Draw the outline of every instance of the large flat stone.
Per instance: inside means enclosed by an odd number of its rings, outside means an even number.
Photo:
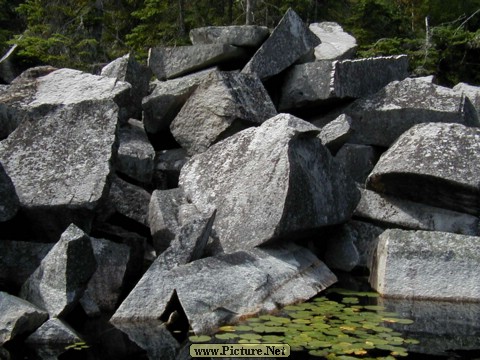
[[[480,87],[461,82],[454,86],[453,89],[454,90],[464,94],[462,95],[468,97],[476,109],[477,115],[480,119]]]
[[[212,72],[199,86],[187,101],[170,126],[170,130],[177,141],[190,155],[204,151],[214,143],[250,126],[258,125],[278,113],[263,85],[255,75],[247,75],[234,72]]]
[[[259,47],[262,43],[269,35],[269,30],[266,26],[250,25],[238,25],[236,26],[210,26],[192,29],[189,34],[190,39],[193,45],[206,44],[227,44],[240,47]]]
[[[476,216],[480,215],[480,189],[478,180],[480,173],[480,129],[468,127],[459,124],[439,123],[428,123],[415,126],[403,134],[388,151],[384,153],[367,180],[367,188],[390,195],[434,206],[471,214]]]
[[[176,267],[166,272],[160,261],[155,262],[116,312],[112,318],[113,323],[133,321],[142,321],[158,318],[165,312],[165,308],[175,292],[195,334],[214,332],[223,324],[238,320],[244,315],[250,315],[264,311],[273,311],[285,305],[308,299],[335,282],[336,278],[309,250],[291,245],[272,249],[255,249],[201,259],[182,266]]]
[[[247,249],[274,239],[285,237],[301,237],[324,226],[342,223],[350,217],[359,199],[359,194],[352,180],[346,177],[341,167],[337,165],[318,137],[319,129],[313,125],[291,115],[281,114],[268,120],[259,127],[245,130],[213,146],[205,152],[192,157],[182,169],[180,177],[180,186],[183,190],[187,201],[196,206],[201,213],[218,209],[214,229],[217,251],[232,252],[241,249]]]
[[[419,299],[450,300],[461,301],[480,301],[480,284],[478,280],[478,274],[480,270],[480,237],[477,237],[430,231],[411,231],[391,229],[379,236],[374,265],[370,277],[370,285],[383,296]]]
[[[313,23],[309,25],[309,29],[321,40],[321,44],[315,47],[314,54],[316,60],[338,60],[351,58],[356,53],[357,44],[356,39],[351,35],[344,31],[340,25],[334,22],[323,22],[319,23]]]

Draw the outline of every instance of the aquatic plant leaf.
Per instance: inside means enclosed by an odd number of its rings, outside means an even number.
[[[194,336],[189,336],[189,338],[190,342],[195,343],[203,343],[211,341],[211,337],[207,335],[192,335]]]
[[[242,334],[239,334],[239,338],[245,340],[259,340],[263,337],[261,335],[253,333],[246,333]]]
[[[220,340],[231,340],[239,338],[240,337],[236,334],[232,333],[225,333],[221,334],[216,334],[215,337],[216,338]]]

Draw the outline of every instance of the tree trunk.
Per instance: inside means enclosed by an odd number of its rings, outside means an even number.
[[[178,0],[178,13],[179,11],[178,18],[178,32],[179,36],[185,36],[186,32],[185,19],[185,17],[184,0]]]
[[[254,23],[254,19],[255,1],[257,0],[246,0],[246,25],[251,25]]]

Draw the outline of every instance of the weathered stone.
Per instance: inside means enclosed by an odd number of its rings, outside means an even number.
[[[243,69],[241,72],[249,74],[254,73],[263,81],[273,76],[278,74],[290,66],[301,57],[309,52],[316,46],[320,44],[320,40],[307,28],[300,17],[291,9],[289,9],[266,41],[262,45]]]
[[[131,118],[125,126],[120,127],[119,134],[119,144],[117,161],[116,166],[117,171],[143,184],[148,184],[152,181],[154,166],[155,151],[148,138],[143,126],[142,122]]]
[[[476,216],[480,215],[480,189],[478,180],[480,172],[480,129],[467,127],[459,124],[437,123],[418,124],[403,134],[387,152],[383,154],[368,179],[366,185],[369,189],[414,201],[434,206],[471,214]]]
[[[148,219],[148,205],[151,195],[147,191],[140,187],[127,182],[117,177],[113,177],[112,180],[109,195],[106,203],[99,212],[101,213],[100,218],[107,220],[109,218],[118,214],[122,217],[132,220],[144,226],[148,226],[147,217]]]
[[[88,230],[96,208],[106,193],[114,150],[118,109],[117,105],[111,100],[94,100],[56,107],[45,115],[41,120],[24,122],[9,138],[0,143],[0,158],[15,187],[23,209],[38,232],[43,234],[55,242],[68,225],[73,222]]]
[[[59,317],[67,315],[74,307],[78,302],[84,291],[90,278],[95,271],[96,263],[90,239],[84,232],[74,225],[71,225],[62,235],[60,239],[49,252],[42,261],[40,265],[28,279],[22,287],[20,295],[23,298],[42,308],[47,310],[51,317]]]
[[[335,154],[344,144],[348,139],[351,133],[351,118],[347,115],[343,114],[322,128],[319,137],[324,145],[329,149],[332,154]]]
[[[9,220],[14,217],[17,212],[19,208],[20,202],[18,197],[14,186],[10,178],[3,167],[0,161],[0,222]]]
[[[155,134],[164,130],[168,130],[171,123],[182,107],[190,96],[202,81],[217,68],[212,68],[181,77],[176,79],[165,81],[153,81],[154,88],[151,94],[143,99],[142,103],[143,113],[143,121],[145,128],[148,133]]]
[[[124,288],[125,275],[127,271],[127,267],[130,260],[130,250],[127,245],[119,244],[106,240],[91,238],[92,246],[95,258],[97,264],[97,268],[88,283],[87,289],[88,293],[91,298],[103,312],[112,313],[115,309],[119,300],[121,293]]]
[[[383,296],[419,299],[452,300],[459,301],[480,301],[480,285],[478,281],[478,274],[480,270],[480,237],[468,236],[448,233],[425,231],[412,231],[389,229],[379,236],[373,270],[370,276],[370,285]]]
[[[38,328],[44,322],[48,319],[48,313],[28,302],[24,300],[8,294],[4,292],[0,292],[0,346],[19,335],[31,332]]]
[[[234,322],[246,314],[250,315],[264,311],[273,311],[282,306],[308,299],[335,282],[337,278],[308,250],[291,244],[285,248],[279,247],[274,249],[256,248],[250,250],[204,258],[185,265],[176,267],[166,273],[160,261],[155,262],[116,312],[112,318],[113,323],[134,320],[139,321],[158,318],[165,312],[165,308],[175,294],[180,302],[194,332],[198,334],[215,332],[221,324]]]
[[[242,47],[259,47],[269,35],[269,31],[267,27],[254,25],[242,25],[238,26],[211,26],[192,29],[189,34],[192,45],[209,44],[225,44]]]
[[[360,98],[372,95],[394,80],[404,80],[408,75],[408,59],[406,55],[380,57],[352,60],[331,61],[327,60],[295,65],[287,73],[280,96],[279,106],[280,110],[310,106],[324,105],[340,99],[351,98]]]
[[[0,288],[10,288],[19,289],[28,278],[36,269],[40,264],[42,260],[50,250],[54,244],[50,243],[39,243],[20,241],[16,241],[0,240]]]
[[[57,318],[52,318],[47,321],[41,326],[32,334],[26,339],[26,344],[47,345],[53,346],[56,345],[71,345],[76,343],[82,340],[80,335],[71,327],[63,321]]]
[[[414,230],[427,230],[456,233],[466,235],[478,236],[480,229],[479,217],[417,203],[377,193],[369,190],[363,189],[361,199],[355,211],[354,215],[361,218],[377,223],[387,227],[395,227]]]
[[[420,343],[409,345],[408,349],[409,353],[436,355],[430,358],[445,357],[452,353],[452,348],[459,357],[470,357],[468,352],[462,352],[462,350],[471,351],[471,356],[478,350],[480,343],[478,335],[480,328],[480,320],[478,316],[480,312],[480,303],[476,302],[435,301],[421,300],[412,300],[378,297],[378,304],[397,314],[399,318],[405,318],[413,320],[413,324],[405,325],[397,323],[392,323],[388,326],[399,332],[407,332],[409,337],[421,339]]]
[[[275,108],[268,94],[259,79],[255,76],[242,74],[235,72],[214,72],[208,76],[187,101],[172,123],[170,129],[177,142],[190,154],[201,153],[214,143],[250,126],[260,124],[277,113]]]
[[[352,135],[351,142],[369,145],[389,146],[403,133],[416,124],[432,122],[453,123],[458,123],[470,126],[480,126],[475,109],[469,99],[454,90],[436,85],[423,79],[408,78],[402,81],[394,81],[372,96],[357,100],[345,109],[343,111],[352,117],[352,127],[354,131]]]
[[[180,179],[180,187],[184,190],[187,201],[196,206],[200,212],[218,210],[215,225],[215,234],[219,251],[231,252],[241,249],[247,249],[277,238],[301,236],[308,232],[324,226],[342,223],[350,217],[359,199],[359,194],[352,181],[347,178],[318,138],[319,128],[291,115],[281,114],[270,119],[259,127],[245,130],[213,146],[206,152],[195,156],[182,168]]]
[[[469,98],[475,108],[477,113],[477,117],[479,117],[480,119],[480,87],[471,85],[464,83],[459,83],[453,87],[453,91],[454,90],[461,93],[465,96]]]
[[[371,268],[372,259],[377,244],[376,239],[379,235],[383,233],[384,229],[370,224],[358,221],[351,221],[341,226],[341,228],[326,239],[325,264],[331,268],[349,272],[357,267]]]
[[[79,304],[83,310],[86,316],[90,318],[97,318],[101,317],[102,313],[98,305],[91,295],[89,289],[87,288],[83,294],[79,301]]]
[[[157,190],[153,192],[150,200],[148,218],[148,222],[151,232],[153,241],[153,245],[157,253],[161,253],[168,247],[178,232],[179,225],[178,222],[178,210],[183,198],[183,192],[177,188],[176,189],[166,190]]]
[[[346,174],[362,186],[364,186],[367,178],[373,169],[380,156],[379,152],[372,147],[367,145],[351,144],[347,143],[342,146],[335,156],[335,160],[342,165],[345,170]]]
[[[313,23],[309,25],[309,29],[322,41],[319,45],[315,47],[314,53],[316,60],[335,60],[348,59],[354,56],[356,51],[357,45],[356,39],[352,36],[344,31],[340,25],[334,22],[322,22],[320,23]]]
[[[127,110],[129,116],[140,119],[142,112],[142,99],[149,94],[149,83],[152,76],[151,70],[147,67],[137,62],[133,54],[129,53],[113,61],[102,68],[101,75],[129,83],[131,86],[131,103]]]
[[[157,153],[155,160],[154,183],[157,189],[170,189],[178,187],[179,176],[182,168],[189,158],[185,150],[181,148],[177,149],[163,150]]]
[[[148,60],[148,65],[153,72],[157,79],[162,80],[171,79],[209,67],[231,61],[240,59],[246,57],[247,53],[244,49],[225,44],[210,44],[206,45],[181,46],[175,47],[156,47],[150,49]]]

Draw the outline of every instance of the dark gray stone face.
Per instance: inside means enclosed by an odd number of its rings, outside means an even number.
[[[336,154],[337,152],[348,139],[351,133],[351,119],[348,115],[342,114],[337,118],[323,127],[320,132],[319,137],[324,145],[329,149],[332,154]]]
[[[201,259],[185,265],[178,266],[166,271],[160,258],[154,263],[120,307],[112,318],[114,324],[132,321],[142,321],[159,318],[165,312],[165,307],[175,292],[195,333],[213,333],[220,325],[236,320],[245,314],[252,314],[264,311],[273,311],[282,306],[308,299],[335,282],[336,278],[309,250],[292,245],[270,249],[255,249]]]
[[[434,206],[477,216],[480,214],[480,192],[478,179],[480,172],[480,129],[467,127],[459,124],[428,123],[415,126],[403,134],[381,158],[367,180],[367,188],[398,197]]]
[[[436,85],[423,78],[408,78],[402,81],[394,81],[372,96],[357,100],[343,111],[352,117],[352,124],[353,132],[351,142],[359,143],[368,145],[389,146],[403,133],[416,124],[436,122],[449,123],[457,123],[469,126],[480,126],[475,109],[469,99],[454,90]]]
[[[108,178],[111,172],[118,118],[118,107],[112,100],[103,101],[87,101],[55,108],[37,121],[26,121],[7,139],[0,143],[0,158],[16,189],[21,205],[38,231],[54,241],[72,221],[88,229],[96,208],[106,193]]]
[[[43,309],[47,310],[51,317],[61,317],[67,315],[78,302],[84,291],[90,278],[96,270],[96,263],[90,239],[84,232],[74,225],[71,225],[62,235],[60,239],[49,252],[42,261],[40,265],[35,271],[27,280],[21,289],[20,296]]]
[[[20,203],[14,186],[10,178],[3,167],[0,161],[0,222],[9,220],[14,217],[17,212],[19,208]]]
[[[81,336],[72,328],[66,323],[60,319],[56,318],[52,318],[48,320],[26,339],[26,343],[30,344],[41,345],[48,345],[52,346],[59,345],[63,345],[63,347],[82,341]]]
[[[192,29],[189,34],[192,45],[207,44],[227,44],[240,47],[259,47],[262,43],[269,35],[269,31],[267,27],[254,25],[242,25],[238,26],[211,26]]]
[[[172,123],[170,129],[177,142],[191,155],[202,152],[214,143],[250,126],[260,124],[271,117],[277,114],[276,110],[268,94],[259,79],[253,75],[247,75],[234,72],[213,72],[199,86],[187,101]]]
[[[19,335],[34,331],[48,319],[48,313],[34,305],[22,299],[4,292],[0,292],[0,346]]]
[[[285,114],[281,114],[268,120],[260,127],[245,130],[211,147],[207,152],[194,156],[182,169],[180,177],[180,186],[185,193],[187,201],[196,206],[200,212],[218,210],[214,228],[217,251],[231,252],[256,246],[271,240],[287,236],[300,236],[306,232],[325,226],[341,223],[350,217],[359,199],[359,193],[351,180],[346,178],[341,167],[337,166],[330,154],[318,138],[318,128],[298,118]]]
[[[148,64],[150,68],[158,80],[162,80],[171,79],[209,67],[221,64],[230,61],[241,59],[248,54],[244,49],[226,44],[209,44],[207,45],[200,45],[169,47],[159,47],[151,48],[149,53]]]
[[[373,146],[345,143],[335,155],[335,160],[342,165],[348,175],[357,183],[364,187],[367,178],[373,169],[380,156],[379,152]]]
[[[480,285],[478,281],[478,274],[480,270],[480,238],[478,237],[439,232],[423,231],[390,230],[385,231],[379,238],[373,270],[370,276],[370,283],[375,290],[387,297],[464,301],[477,301],[480,297]]]
[[[310,51],[316,46],[320,44],[320,39],[313,34],[305,25],[300,17],[291,9],[289,9],[267,40],[262,45],[243,69],[242,72],[247,74],[254,73],[263,81],[283,71],[301,57]]]

